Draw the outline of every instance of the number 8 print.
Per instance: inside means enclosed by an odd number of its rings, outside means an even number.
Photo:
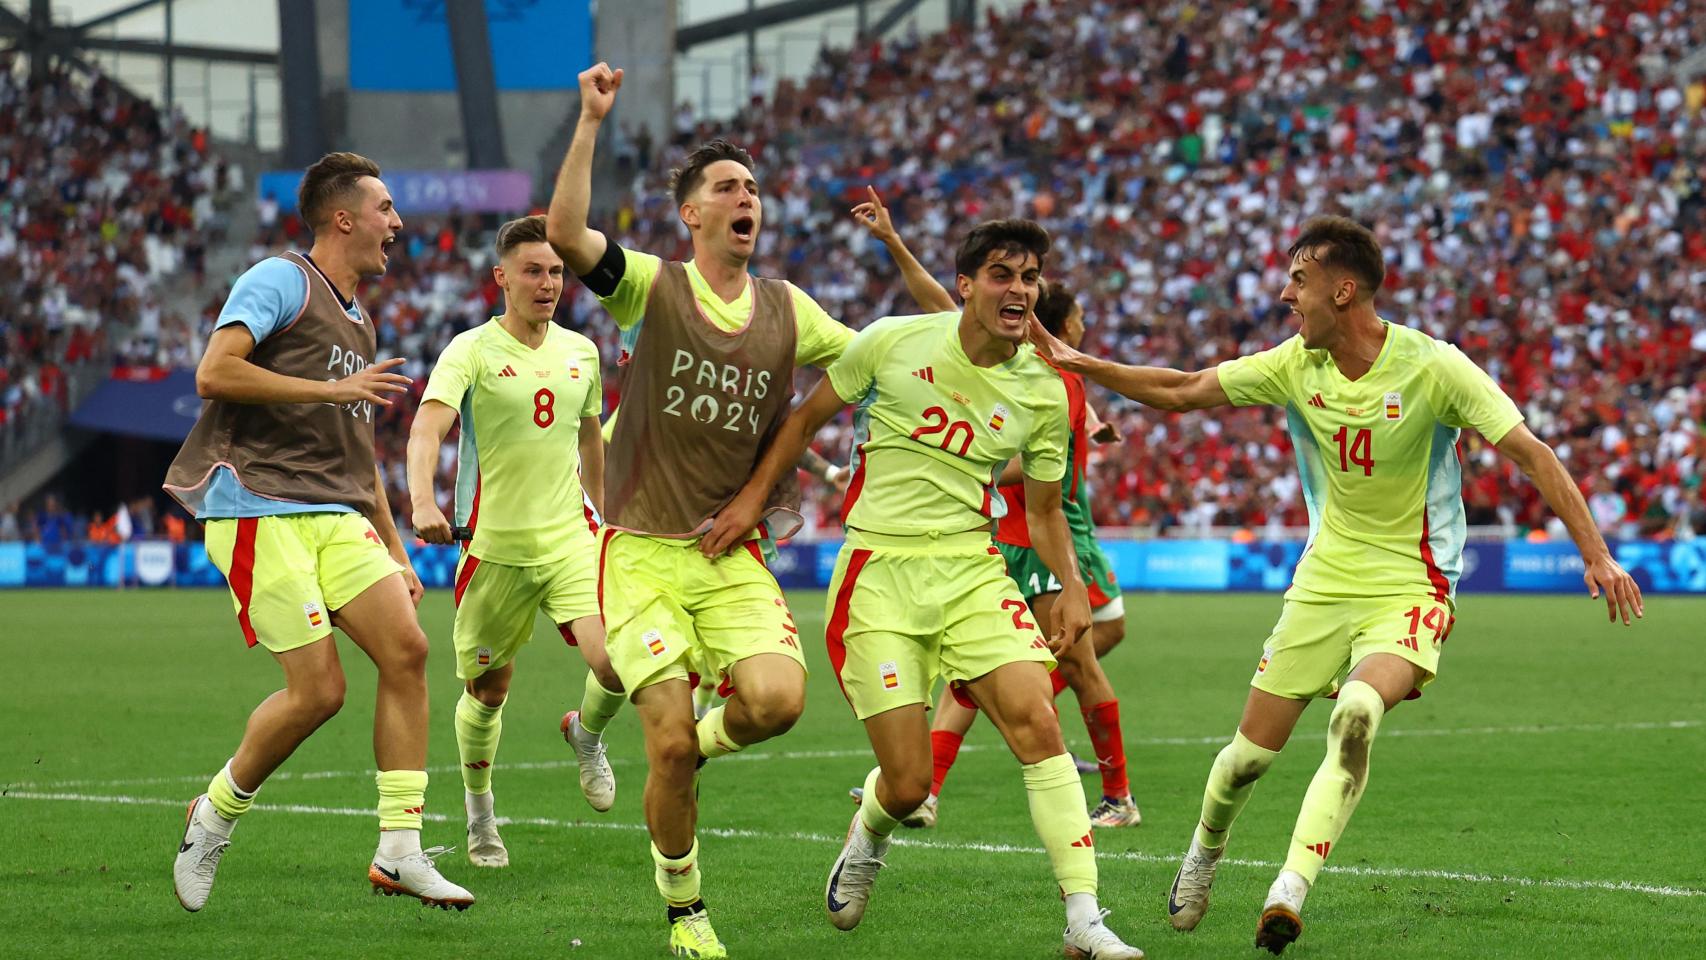
[[[534,396],[535,409],[533,416],[533,422],[542,429],[550,427],[554,421],[554,394],[548,389],[541,388]]]

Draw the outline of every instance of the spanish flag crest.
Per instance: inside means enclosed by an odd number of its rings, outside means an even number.
[[[1385,418],[1389,420],[1399,420],[1401,416],[1401,406],[1402,400],[1401,393],[1394,391],[1385,394],[1384,399]]]
[[[1009,413],[1008,409],[1001,403],[997,403],[994,407],[988,425],[990,429],[999,432],[1002,428]]]

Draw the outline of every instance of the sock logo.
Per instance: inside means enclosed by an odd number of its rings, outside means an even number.
[[[1087,832],[1083,837],[1073,842],[1069,845],[1074,848],[1093,848],[1093,838],[1092,834]]]
[[[482,760],[465,763],[464,766],[469,769],[480,770],[489,768],[491,765],[491,761]]]
[[[1309,845],[1306,848],[1315,853],[1324,860],[1327,858],[1332,845],[1331,841],[1324,841]]]

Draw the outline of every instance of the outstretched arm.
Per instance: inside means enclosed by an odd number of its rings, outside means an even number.
[[[1167,368],[1125,365],[1089,356],[1067,345],[1047,332],[1033,316],[1030,337],[1039,354],[1055,366],[1080,373],[1089,379],[1140,403],[1159,409],[1181,412],[1226,405],[1232,403],[1220,383],[1216,369],[1210,368],[1188,373]]]
[[[1585,562],[1584,580],[1592,597],[1598,598],[1603,589],[1610,619],[1614,623],[1620,615],[1625,626],[1631,623],[1630,615],[1641,619],[1644,610],[1640,589],[1631,576],[1614,560],[1606,543],[1593,522],[1590,511],[1575,482],[1551,448],[1535,436],[1525,424],[1518,423],[1494,446],[1505,456],[1517,465],[1540,491],[1547,504],[1564,523]]]
[[[873,187],[867,185],[869,199],[855,206],[851,212],[857,222],[875,238],[882,242],[900,268],[909,293],[923,309],[933,312],[948,312],[958,310],[958,306],[949,294],[922,265],[905,245],[894,227],[888,210]]]
[[[825,376],[805,399],[792,410],[763,456],[751,477],[733,499],[715,516],[711,529],[700,539],[700,550],[705,556],[714,558],[734,547],[758,524],[770,492],[787,471],[794,469],[811,438],[846,405]]]
[[[590,203],[592,161],[598,130],[611,108],[623,77],[622,69],[612,70],[607,63],[602,62],[579,74],[581,112],[572,141],[558,174],[547,216],[547,240],[569,268],[578,275],[592,271],[606,251],[607,241],[602,233],[587,226],[587,216]]]

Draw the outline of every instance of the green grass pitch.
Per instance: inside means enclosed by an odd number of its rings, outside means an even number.
[[[264,651],[245,651],[224,592],[0,592],[0,646],[11,682],[0,704],[0,880],[7,898],[0,934],[10,957],[663,957],[666,935],[639,806],[644,767],[635,719],[624,711],[610,731],[619,785],[616,809],[599,816],[583,803],[557,718],[578,699],[585,667],[544,622],[520,659],[494,782],[513,867],[476,872],[459,849],[440,864],[480,900],[462,915],[369,895],[365,874],[376,831],[370,745],[372,666],[343,640],[348,705],[270,781],[235,836],[207,909],[187,915],[172,898],[170,868],[186,803],[232,751],[248,711],[280,682]],[[1288,954],[1303,958],[1706,957],[1706,837],[1699,806],[1706,775],[1706,599],[1649,598],[1646,621],[1629,630],[1606,624],[1603,605],[1582,597],[1466,597],[1431,692],[1393,712],[1375,745],[1370,788],[1305,911],[1306,932]],[[868,746],[839,693],[822,648],[822,594],[792,594],[813,671],[805,717],[791,734],[706,768],[700,821],[706,902],[733,957],[1058,957],[1062,914],[1013,763],[986,722],[976,727],[943,795],[939,828],[901,834],[860,929],[838,933],[823,916],[823,882],[853,809],[845,792],[870,768]],[[1249,957],[1259,903],[1279,865],[1303,790],[1323,751],[1326,708],[1316,704],[1237,825],[1208,916],[1194,935],[1175,934],[1165,921],[1165,892],[1194,823],[1210,759],[1232,731],[1263,639],[1281,606],[1278,596],[1131,595],[1128,639],[1105,662],[1118,690],[1142,827],[1098,834],[1102,901],[1116,930],[1156,958]],[[451,598],[441,590],[423,602],[434,697],[427,844],[463,844],[451,711],[457,692],[450,651]],[[1062,704],[1068,743],[1087,742],[1069,694]]]

